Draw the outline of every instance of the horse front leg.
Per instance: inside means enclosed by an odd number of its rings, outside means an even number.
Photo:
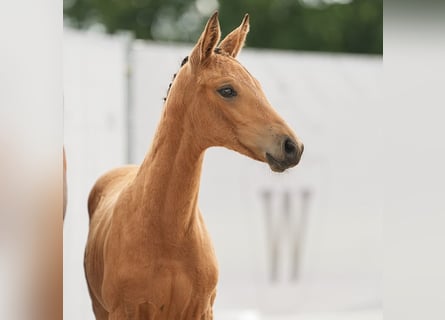
[[[107,311],[102,307],[99,302],[95,301],[94,300],[96,299],[93,299],[93,309],[95,316],[96,320],[109,320],[109,315]]]
[[[136,319],[134,318],[129,318],[126,313],[124,308],[117,308],[117,309],[110,313],[109,316],[108,320],[123,320]]]
[[[108,320],[155,320],[158,318],[157,314],[156,309],[153,304],[147,302],[143,302],[137,305],[133,304],[128,304],[118,307],[117,309],[110,313]]]
[[[201,318],[201,320],[213,320],[213,306],[216,295],[216,291],[214,291],[210,299],[210,303],[208,308],[204,315]]]

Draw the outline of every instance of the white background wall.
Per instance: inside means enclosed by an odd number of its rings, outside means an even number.
[[[123,164],[126,159],[125,96],[125,48],[121,40],[111,40],[95,34],[80,34],[66,30],[64,37],[64,122],[65,144],[67,160],[68,204],[64,227],[64,319],[94,319],[83,272],[83,253],[88,230],[87,200],[89,191],[99,175],[109,168]]]
[[[295,130],[305,144],[305,153],[299,166],[283,174],[272,174],[267,166],[224,149],[209,149],[206,155],[201,185],[200,206],[213,239],[220,266],[220,277],[215,307],[217,319],[229,319],[229,315],[244,314],[244,320],[275,314],[313,314],[321,312],[339,314],[356,310],[363,316],[380,319],[380,226],[382,201],[381,174],[383,167],[382,137],[379,119],[381,112],[381,60],[374,57],[313,54],[246,49],[238,58],[261,83],[270,101]],[[68,161],[69,204],[64,230],[64,319],[93,319],[83,272],[83,253],[88,227],[86,203],[88,193],[96,178],[108,169],[126,162],[128,158],[139,164],[148,148],[161,112],[167,88],[182,59],[190,51],[190,47],[134,42],[128,61],[126,37],[111,38],[95,34],[85,34],[66,30],[64,47],[65,139]],[[285,191],[291,195],[292,226],[297,227],[302,205],[301,193],[305,190],[310,191],[304,237],[301,245],[300,273],[297,281],[289,281],[290,267],[290,252],[296,231],[286,231],[284,222],[280,226],[279,275],[277,283],[269,280],[271,263],[263,194],[265,189],[273,193],[274,223],[283,218],[281,200]],[[127,127],[127,107],[130,111],[131,126]],[[127,80],[128,71],[131,79],[129,90]]]

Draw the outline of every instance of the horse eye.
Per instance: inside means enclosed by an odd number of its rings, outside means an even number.
[[[237,94],[237,93],[233,88],[229,86],[225,86],[217,90],[222,97],[229,98],[235,97]]]

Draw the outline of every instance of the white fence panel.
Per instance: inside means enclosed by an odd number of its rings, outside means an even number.
[[[106,171],[116,166],[124,164],[126,160],[126,82],[125,78],[126,62],[125,40],[106,37],[101,35],[81,33],[65,30],[64,39],[64,102],[65,120],[64,124],[66,153],[68,164],[67,178],[68,182],[68,205],[64,228],[64,319],[94,319],[83,270],[83,253],[88,231],[87,199],[90,190],[97,178]]]

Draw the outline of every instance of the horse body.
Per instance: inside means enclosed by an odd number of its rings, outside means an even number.
[[[222,41],[219,49],[215,51],[220,35],[217,14],[213,14],[186,64],[182,66],[173,83],[167,97],[163,114],[152,145],[141,166],[126,166],[111,171],[98,179],[89,196],[90,229],[85,255],[85,270],[96,319],[197,319],[208,320],[213,318],[212,307],[216,292],[218,273],[217,263],[211,240],[198,207],[198,198],[200,179],[205,149],[214,146],[224,146],[257,160],[267,162],[272,169],[280,172],[297,164],[302,154],[302,144],[293,132],[270,106],[262,93],[259,83],[234,59],[243,45],[248,29],[248,16],[243,20],[242,24]]]
[[[93,308],[103,314],[117,310],[116,319],[200,319],[204,314],[206,319],[211,319],[211,307],[214,296],[217,279],[216,260],[207,231],[197,205],[199,182],[203,153],[184,147],[186,136],[179,134],[164,135],[165,139],[158,139],[159,147],[154,146],[140,167],[132,166],[116,169],[106,174],[97,182],[90,195],[89,204],[89,211],[93,213],[85,259],[86,272],[91,293],[97,300]],[[131,301],[133,306],[127,306],[125,310],[119,310],[120,301]],[[183,149],[175,156],[171,156],[175,149]],[[166,129],[170,127],[161,122],[160,127]]]

